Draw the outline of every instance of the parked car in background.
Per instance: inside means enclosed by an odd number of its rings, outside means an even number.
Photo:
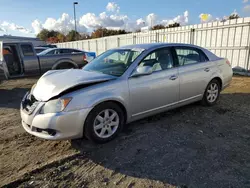
[[[88,56],[88,53],[81,51],[73,52],[76,50],[64,49],[59,49],[60,53],[58,54],[37,55],[32,43],[18,42],[8,43],[4,43],[0,42],[0,54],[0,67],[4,72],[6,79],[10,78],[27,76],[40,75],[45,72],[52,69],[68,69],[75,68],[73,69],[81,68],[86,65],[89,61],[94,58]],[[53,47],[52,51],[55,49]],[[60,52],[62,51],[65,53]]]
[[[34,47],[35,50],[37,54],[42,52],[48,49],[47,47]]]
[[[80,138],[84,136],[93,141],[99,143],[103,143],[111,140],[115,138],[125,124],[142,118],[174,108],[198,101],[202,101],[204,105],[210,106],[215,104],[219,98],[221,91],[228,86],[232,78],[232,69],[230,64],[227,59],[218,57],[206,49],[197,46],[185,44],[177,44],[153,43],[120,47],[106,52],[96,58],[81,70],[55,70],[46,72],[24,97],[21,104],[21,111],[22,124],[25,130],[31,134],[45,139],[54,140],[71,139]]]
[[[66,54],[70,54],[83,53],[85,56],[86,61],[89,62],[95,58],[96,56],[96,54],[94,53],[83,51],[77,49],[65,48],[49,48],[45,50],[38,54],[39,56],[50,55],[55,55]]]

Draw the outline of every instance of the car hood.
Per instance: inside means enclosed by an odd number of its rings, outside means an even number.
[[[71,69],[67,70],[55,70],[46,72],[38,81],[35,87],[33,88],[32,93],[35,98],[40,101],[47,101],[52,98],[59,95],[60,94],[66,90],[82,85],[82,86],[93,83],[97,83],[110,80],[115,78],[117,77],[96,72],[92,72],[76,69]]]

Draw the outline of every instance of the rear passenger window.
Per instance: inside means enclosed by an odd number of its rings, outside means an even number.
[[[185,48],[177,47],[176,50],[177,56],[179,61],[179,65],[181,66],[191,64],[202,62],[203,62],[207,61],[207,57],[198,49],[192,48]]]
[[[60,49],[60,54],[70,54],[74,51],[73,50],[69,49]]]
[[[22,52],[24,56],[34,56],[35,55],[33,49],[31,45],[21,45]]]

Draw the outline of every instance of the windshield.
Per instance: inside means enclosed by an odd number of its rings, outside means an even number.
[[[143,49],[117,49],[115,50],[110,50],[102,54],[95,59],[90,62],[92,63],[90,63],[83,68],[83,70],[88,71],[100,72],[104,74],[107,74],[115,76],[121,76],[129,67],[134,61],[143,51]]]

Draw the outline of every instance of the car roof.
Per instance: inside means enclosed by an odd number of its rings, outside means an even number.
[[[191,47],[196,48],[201,50],[206,54],[210,61],[211,60],[218,60],[219,57],[218,57],[214,54],[208,50],[202,47],[195,45],[191,44],[179,43],[148,43],[144,44],[139,44],[124,46],[115,49],[139,49],[148,50],[152,50],[163,47],[171,47],[176,46],[187,47]]]
[[[52,49],[59,49],[59,50],[63,49],[67,49],[80,51],[85,52],[79,49],[71,48],[49,48]]]
[[[204,48],[195,45],[182,43],[146,43],[144,44],[137,44],[124,46],[117,48],[120,49],[128,49],[139,48],[143,49],[148,50],[155,48],[166,47],[177,46],[192,47],[203,49]]]

